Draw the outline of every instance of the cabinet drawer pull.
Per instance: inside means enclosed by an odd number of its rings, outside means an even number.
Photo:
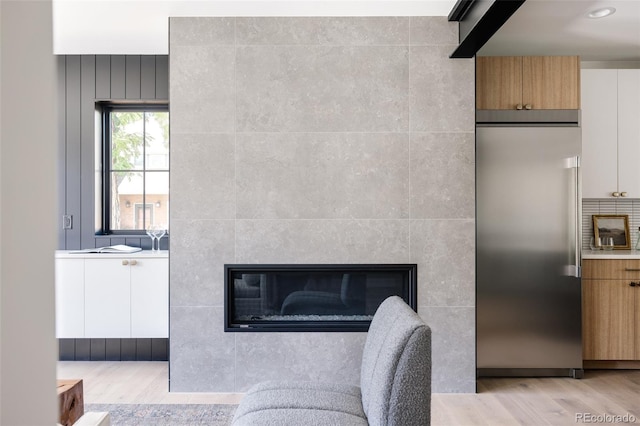
[[[626,267],[625,270],[625,271],[630,272],[639,272],[640,270],[640,268],[630,268]]]
[[[127,265],[129,264],[129,261],[127,260],[122,260],[122,265],[126,266]]]
[[[130,264],[133,266],[137,265],[137,260],[132,260],[131,259]]]
[[[630,282],[629,286],[630,285],[631,287],[635,287],[640,285],[639,284],[634,282]]]

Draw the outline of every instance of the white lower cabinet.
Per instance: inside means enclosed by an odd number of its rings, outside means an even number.
[[[117,257],[102,254],[80,258],[62,257],[56,259],[56,334],[58,338],[168,338],[168,257],[133,256]]]
[[[156,338],[163,338],[168,337],[168,313],[169,309],[168,268],[168,263],[166,259],[141,259],[136,266],[131,266],[131,331],[132,337]]]
[[[58,338],[81,338],[85,337],[84,306],[84,259],[75,259],[65,258],[63,259],[56,259],[55,266],[55,286],[56,334]]]
[[[125,259],[85,259],[85,337],[102,338],[126,338],[131,337],[131,311],[130,270],[129,261]],[[126,260],[127,264],[123,265]]]

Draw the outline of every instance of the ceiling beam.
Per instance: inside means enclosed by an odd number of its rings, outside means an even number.
[[[450,56],[452,58],[472,58],[477,52],[526,0],[458,0],[449,15],[449,21],[459,21],[459,45]]]

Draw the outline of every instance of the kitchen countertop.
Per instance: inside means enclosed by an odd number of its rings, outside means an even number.
[[[144,250],[132,253],[72,253],[68,250],[56,250],[55,255],[56,258],[120,258],[124,257],[129,258],[168,258],[169,251],[167,250],[154,251],[148,250]]]
[[[582,251],[582,259],[640,259],[640,251],[634,250],[617,250],[605,251],[601,250],[597,251],[591,251],[590,248]]]

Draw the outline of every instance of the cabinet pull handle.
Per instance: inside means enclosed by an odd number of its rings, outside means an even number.
[[[620,197],[620,193],[618,192],[613,192],[612,195],[614,197]]]
[[[634,282],[630,282],[630,284],[628,284],[632,287],[634,287],[638,286],[638,284]]]
[[[640,268],[627,268],[629,267],[625,268],[625,271],[630,272],[636,272],[640,271]]]
[[[530,104],[526,104],[525,107],[526,110],[530,110],[532,109],[532,105]]]
[[[129,261],[127,260],[122,260],[122,265],[126,266],[127,265],[129,264]]]
[[[627,197],[627,192],[621,192],[620,195],[622,197]]]
[[[130,264],[133,266],[137,265],[137,260],[132,260],[131,259]]]
[[[523,105],[521,104],[517,104],[516,107],[517,110],[521,110],[523,109]]]

